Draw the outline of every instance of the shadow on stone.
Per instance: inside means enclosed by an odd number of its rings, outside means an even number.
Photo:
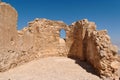
[[[85,61],[81,61],[80,59],[76,58],[70,58],[76,61],[75,62],[75,63],[82,67],[84,69],[89,73],[90,73],[99,77],[99,74],[98,76],[95,70],[89,63]]]

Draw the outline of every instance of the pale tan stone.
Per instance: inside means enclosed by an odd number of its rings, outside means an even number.
[[[120,65],[120,63],[117,61],[115,61],[111,63],[111,67],[115,69],[118,69]]]
[[[0,72],[5,71],[16,66],[35,59],[44,57],[53,56],[64,56],[78,58],[81,60],[85,60],[91,64],[96,70],[97,73],[102,77],[106,78],[108,77],[112,79],[118,78],[117,69],[118,71],[118,63],[120,63],[116,56],[117,56],[118,50],[116,46],[112,45],[110,38],[107,33],[107,30],[102,30],[100,31],[96,30],[96,26],[94,22],[90,22],[86,19],[72,23],[72,25],[67,26],[64,22],[60,21],[56,21],[45,19],[41,19],[37,18],[33,21],[29,22],[28,26],[24,28],[20,31],[17,31],[17,25],[16,27],[17,21],[17,13],[15,9],[8,4],[1,2],[0,5],[0,33]],[[66,37],[65,39],[61,39],[60,37],[60,33],[61,29],[64,29],[66,33]]]

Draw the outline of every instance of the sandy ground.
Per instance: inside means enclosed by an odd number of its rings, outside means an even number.
[[[94,71],[88,64],[84,62],[80,62],[76,60],[68,58],[62,57],[47,57],[49,58],[45,58],[37,60],[32,61],[23,65],[17,67],[6,72],[2,73],[0,73],[0,80],[100,80],[100,78],[98,76],[94,75]]]

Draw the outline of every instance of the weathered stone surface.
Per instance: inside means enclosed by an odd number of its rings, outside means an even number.
[[[21,46],[19,47],[24,46],[22,47],[23,49],[21,50],[28,51],[30,49],[33,49],[31,50],[35,53],[40,53],[37,55],[58,55],[62,53],[59,51],[61,47],[62,51],[64,51],[64,54],[67,54],[67,46],[64,42],[64,47],[62,44],[61,46],[60,39],[61,41],[60,36],[60,31],[61,29],[65,29],[67,33],[68,29],[68,26],[62,22],[57,21],[53,21],[45,19],[38,19],[34,21],[28,24],[31,24],[27,26],[30,26],[28,27],[24,30],[19,33],[23,33],[22,35],[20,34],[19,40],[23,41],[23,43],[21,43],[25,45],[19,45]],[[66,40],[63,41],[65,41],[69,40],[68,39],[66,36]],[[25,40],[20,40],[23,39]],[[28,46],[30,47],[26,47],[27,46]],[[25,48],[29,48],[27,49]]]
[[[78,44],[81,45],[81,48],[78,48],[82,50],[82,53],[80,54],[79,55],[83,54],[82,55],[83,58],[84,56],[84,59],[91,63],[96,70],[99,75],[104,78],[117,79],[118,79],[116,71],[117,71],[119,64],[119,62],[117,60],[117,54],[118,50],[116,46],[112,45],[111,40],[110,42],[110,38],[107,33],[107,30],[103,30],[99,31],[96,30],[96,26],[95,23],[91,22],[89,22],[86,20],[81,20],[83,21],[79,21],[75,23],[74,24],[75,27],[80,27],[82,28],[78,31],[82,31],[81,32],[79,35],[81,39],[81,43]],[[77,56],[76,53],[75,55]],[[80,58],[82,57],[78,57]]]
[[[15,9],[14,8],[10,8],[12,7],[8,4],[2,3],[1,1],[0,6],[0,48],[4,48],[8,47],[9,49],[9,46],[17,44],[16,43],[17,35],[17,31],[16,27],[17,23],[17,13]]]
[[[17,33],[17,28],[16,30],[17,24],[17,13],[15,9],[13,8],[8,4],[0,2],[0,71],[5,71],[3,70],[9,69],[14,62],[14,59],[16,59],[18,55],[16,51],[17,45],[17,38],[18,40]]]
[[[16,66],[32,60],[35,59],[43,57],[52,56],[65,56],[78,58],[81,60],[85,60],[90,63],[95,68],[97,73],[102,77],[105,78],[114,79],[118,80],[118,70],[120,62],[119,61],[117,53],[118,53],[118,50],[116,46],[112,45],[110,38],[107,33],[107,30],[102,30],[100,31],[96,30],[96,26],[94,22],[90,22],[86,19],[72,23],[73,24],[69,26],[64,23],[65,22],[58,21],[54,21],[46,19],[41,19],[37,18],[33,21],[29,23],[27,27],[20,31],[17,31],[16,27],[17,21],[17,14],[16,10],[9,5],[2,2],[0,4],[0,53],[0,72],[5,71]],[[60,32],[63,28],[66,32],[66,39],[60,38]]]

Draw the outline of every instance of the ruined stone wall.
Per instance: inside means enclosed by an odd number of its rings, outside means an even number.
[[[16,66],[35,59],[43,57],[52,56],[66,56],[71,57],[78,58],[81,60],[85,60],[91,64],[96,70],[97,73],[102,77],[108,77],[112,79],[116,78],[117,76],[117,72],[119,63],[117,57],[117,53],[118,51],[116,47],[111,43],[110,38],[105,30],[101,31],[96,31],[96,26],[94,22],[90,22],[86,19],[72,23],[73,24],[69,26],[64,23],[60,21],[55,21],[44,19],[38,19],[38,18],[31,22],[29,22],[28,26],[23,29],[24,30],[19,31],[18,32],[16,28],[17,20],[17,13],[14,8],[13,8],[9,5],[4,3],[0,3],[0,72],[5,71]],[[63,29],[66,31],[66,39],[60,38],[60,30]]]
[[[82,38],[83,40],[82,35],[82,29],[81,25],[80,25],[76,23],[74,25],[74,23],[69,27],[73,27],[71,29],[72,32],[69,34],[72,34],[70,38],[71,42],[70,44],[69,42],[70,46],[69,48],[71,48],[69,50],[68,57],[77,58],[81,59],[79,60],[84,60],[84,56],[82,48],[84,46],[82,45],[83,41]]]
[[[5,70],[10,68],[10,64],[11,64],[14,62],[14,58],[17,58],[17,52],[16,54],[17,49],[15,48],[17,48],[16,43],[17,45],[17,28],[16,30],[17,22],[17,13],[15,9],[13,8],[8,4],[0,2],[0,71],[5,71]]]
[[[16,30],[17,22],[17,13],[15,9],[14,8],[10,8],[12,7],[8,4],[2,3],[0,3],[0,48],[4,48],[5,46],[5,48],[15,44],[17,37],[17,28]]]
[[[100,31],[96,30],[96,26],[95,23],[91,22],[89,22],[86,20],[82,20],[77,22],[73,25],[79,27],[83,27],[81,28],[82,34],[81,32],[82,36],[82,49],[84,54],[83,56],[87,62],[88,62],[95,68],[97,73],[103,78],[108,78],[113,80],[114,79],[118,80],[118,75],[117,71],[120,64],[119,63],[117,60],[118,56],[117,54],[118,50],[116,46],[112,45],[112,44],[106,30],[102,30]]]
[[[119,64],[119,62],[117,60],[117,47],[111,44],[110,37],[108,35],[106,30],[101,30],[103,31],[93,31],[88,38],[88,42],[87,40],[88,43],[87,48],[86,59],[94,66],[101,77],[109,77],[113,79],[117,77],[117,73],[116,72],[118,68]]]
[[[19,42],[22,42],[20,46],[23,46],[21,50],[24,51],[29,51],[31,49],[33,53],[37,53],[39,57],[40,56],[56,55],[62,56],[62,55],[66,56],[65,55],[67,56],[68,50],[67,44],[66,43],[68,39],[67,35],[65,40],[61,38],[60,37],[60,31],[61,29],[65,29],[66,33],[66,35],[69,31],[69,27],[65,24],[62,22],[57,21],[53,21],[45,19],[36,19],[36,20],[29,23],[28,27],[24,29],[21,31],[19,31]]]
[[[20,64],[22,64],[29,61],[33,60],[37,58],[49,56],[67,56],[69,48],[69,43],[70,39],[68,38],[70,33],[69,34],[70,30],[69,27],[67,25],[60,21],[53,21],[45,19],[37,19],[29,23],[28,27],[27,27],[20,31],[17,31],[16,27],[17,21],[17,13],[15,9],[13,8],[8,4],[2,2],[1,4],[0,2],[0,31],[1,29],[0,38],[1,42],[0,43],[0,72],[3,71],[7,70]],[[66,35],[66,39],[64,39],[60,38],[60,30],[63,29],[65,30],[68,37]]]

